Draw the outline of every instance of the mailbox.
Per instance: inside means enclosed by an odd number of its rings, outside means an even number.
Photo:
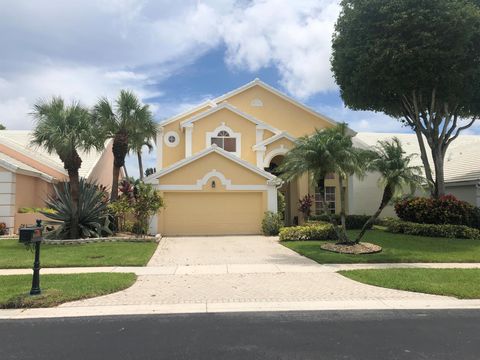
[[[19,242],[22,243],[28,244],[29,243],[41,242],[43,239],[42,234],[43,236],[43,227],[41,223],[41,220],[37,220],[36,226],[24,227],[20,228],[19,231]]]

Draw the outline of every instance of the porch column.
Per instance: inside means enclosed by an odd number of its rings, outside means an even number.
[[[192,140],[193,124],[189,124],[185,126],[185,156],[186,158],[191,156],[192,154]]]
[[[267,210],[273,212],[273,213],[277,213],[278,209],[277,198],[277,185],[279,185],[275,182],[270,182],[270,180],[267,184],[267,202],[268,202],[267,206]]]

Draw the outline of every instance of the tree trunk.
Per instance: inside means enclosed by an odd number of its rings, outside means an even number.
[[[144,176],[143,164],[142,159],[142,155],[141,150],[139,151],[137,151],[138,164],[139,166],[140,180],[143,180]]]
[[[119,181],[120,169],[125,166],[125,158],[128,153],[128,134],[124,133],[117,133],[114,138],[112,147],[112,151],[114,156],[113,173],[111,195],[111,201],[113,202],[118,199],[118,185]]]
[[[434,163],[435,169],[435,182],[434,197],[438,199],[445,194],[445,190],[444,169],[444,156],[439,149],[432,149],[432,155]]]
[[[128,172],[126,166],[123,166],[124,173],[126,178],[128,178],[129,177]]]
[[[427,180],[429,189],[432,196],[434,196],[435,192],[435,181],[434,181],[432,172],[429,160],[428,161],[427,153],[423,137],[420,129],[417,127],[415,131],[419,145],[420,151],[420,155],[424,168],[425,172],[425,176]]]
[[[72,213],[70,233],[70,239],[79,239],[79,215],[78,211],[79,199],[79,174],[78,169],[74,170],[68,170],[69,177],[70,189],[70,193],[72,201]]]
[[[344,236],[348,243],[349,241],[346,231],[346,204],[344,183],[342,176],[339,175],[339,184],[340,190],[339,188],[340,198],[340,212],[341,224],[342,232]]]
[[[359,234],[355,240],[355,243],[358,244],[363,237],[368,228],[373,224],[380,215],[383,210],[388,204],[392,198],[393,196],[393,190],[390,185],[388,183],[384,189],[381,203],[379,207],[375,213],[371,216],[363,226]]]

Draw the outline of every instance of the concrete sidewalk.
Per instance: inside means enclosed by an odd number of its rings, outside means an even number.
[[[214,275],[229,274],[284,273],[330,273],[345,270],[372,269],[407,268],[480,268],[480,263],[389,263],[367,264],[269,264],[260,263],[258,264],[228,264],[206,265],[178,265],[135,267],[81,267],[59,268],[45,268],[41,269],[41,274],[64,274],[105,272],[122,273],[134,273],[139,276],[144,275],[180,275],[195,274]],[[13,275],[32,274],[32,269],[0,269],[0,275]]]

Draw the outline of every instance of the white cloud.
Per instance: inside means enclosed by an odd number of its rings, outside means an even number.
[[[226,62],[234,67],[256,71],[263,67],[274,66],[278,69],[281,77],[281,82],[288,92],[300,98],[307,98],[314,93],[331,90],[336,88],[330,69],[331,41],[334,25],[340,9],[337,1],[333,0],[263,0],[249,3],[246,7],[239,7],[233,12],[223,18],[222,35],[227,47]]]

